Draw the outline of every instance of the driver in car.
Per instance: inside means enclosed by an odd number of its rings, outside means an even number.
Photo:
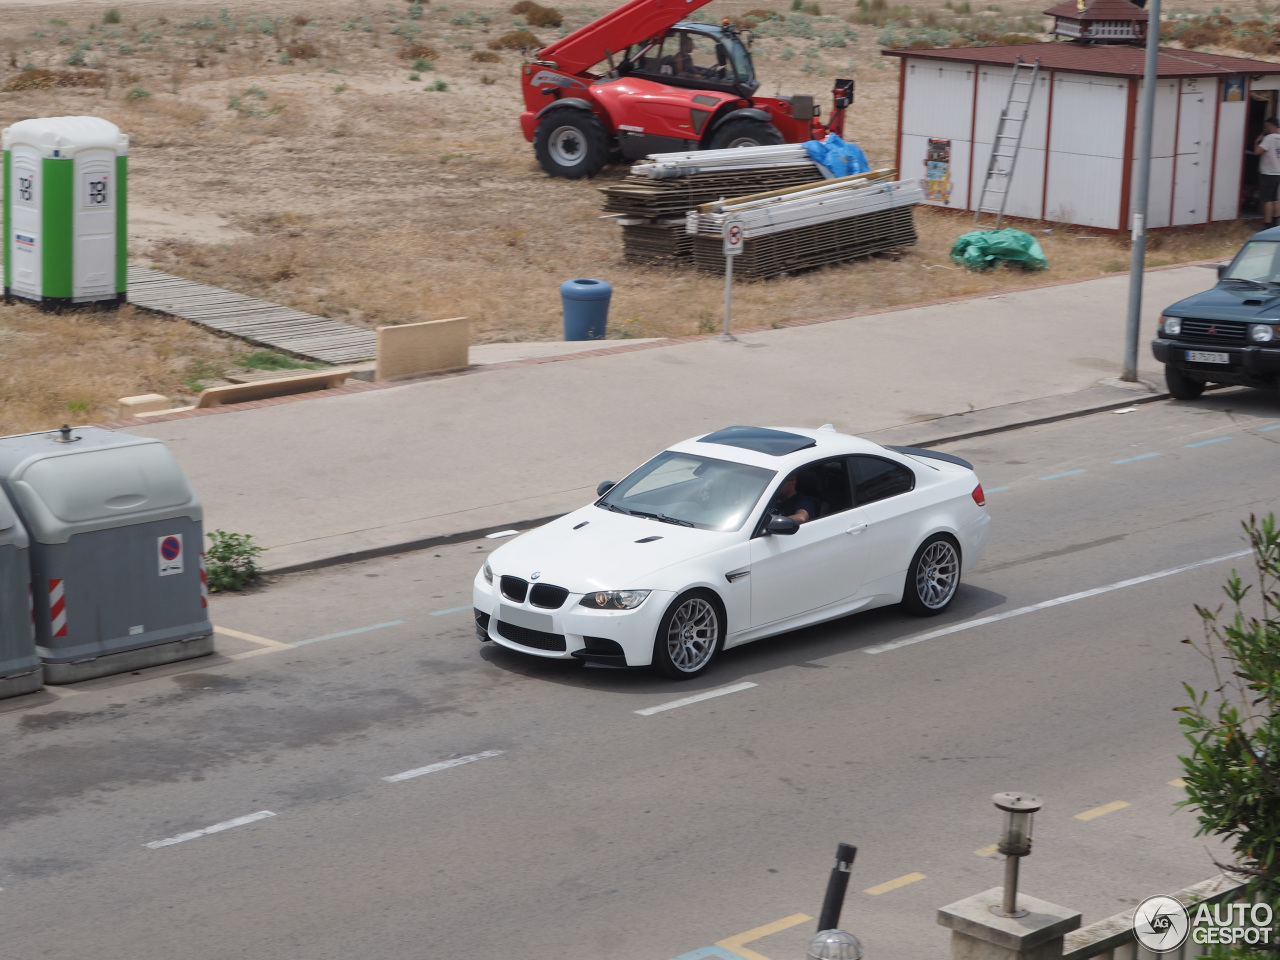
[[[811,496],[799,493],[797,489],[798,474],[792,473],[780,486],[774,498],[772,509],[774,513],[787,516],[801,524],[815,518],[819,510],[817,500]]]
[[[693,60],[694,40],[688,33],[680,35],[679,52],[674,56],[673,61],[674,72],[676,76],[687,77],[703,77],[704,71],[695,65]]]

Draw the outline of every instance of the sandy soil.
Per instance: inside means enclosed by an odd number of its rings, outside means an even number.
[[[719,322],[722,282],[689,269],[651,268],[622,262],[618,227],[603,219],[598,187],[624,174],[612,168],[593,181],[557,181],[542,174],[520,132],[519,53],[508,51],[487,63],[487,42],[523,24],[504,3],[272,3],[70,3],[7,3],[0,27],[0,87],[27,65],[64,71],[78,57],[107,76],[106,88],[0,92],[0,126],[29,117],[92,113],[110,119],[131,135],[131,260],[363,325],[470,315],[478,342],[560,337],[558,284],[565,278],[594,275],[614,283],[610,336],[676,335],[713,329]],[[768,282],[738,285],[734,316],[755,325],[1126,269],[1127,240],[1044,224],[1034,227],[1053,266],[1047,276],[1003,271],[976,277],[953,267],[946,256],[968,219],[932,209],[918,211],[921,243],[905,254]],[[881,56],[876,27],[853,23],[854,1],[822,2],[822,17],[792,15],[753,47],[763,92],[812,93],[825,104],[833,76],[853,76],[859,86],[846,131],[876,161],[891,162],[897,109],[897,62]],[[1154,240],[1153,264],[1229,253],[1246,231],[1234,224]],[[961,19],[999,30],[1036,30],[1042,3],[1017,0]],[[565,27],[534,30],[544,43],[595,18],[607,5],[562,7]],[[952,9],[930,3],[904,13],[944,24],[957,22]],[[761,4],[756,0],[715,0],[707,16],[738,14]],[[399,57],[407,37],[429,48],[429,70]],[[114,5],[122,22],[103,23]]]

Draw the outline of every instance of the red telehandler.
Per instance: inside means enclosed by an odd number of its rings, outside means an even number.
[[[711,0],[630,0],[621,7],[540,50],[522,67],[522,85],[526,109],[521,116],[522,133],[533,143],[540,166],[548,175],[575,178],[595,176],[608,161],[637,159],[651,153],[795,143],[843,133],[844,114],[853,97],[853,80],[837,79],[833,90],[834,108],[828,125],[822,125],[812,96],[760,97],[750,54],[737,29],[727,20],[717,26],[683,19]]]

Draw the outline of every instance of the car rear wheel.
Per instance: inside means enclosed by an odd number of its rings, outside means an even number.
[[[959,549],[953,540],[943,535],[937,535],[925,541],[915,553],[908,570],[904,591],[903,606],[910,612],[918,616],[932,616],[942,613],[951,603],[959,586],[961,565]]]
[[[669,607],[660,624],[655,640],[653,664],[657,671],[672,679],[688,679],[705,672],[723,643],[724,623],[718,603],[709,591],[696,590],[679,596]]]
[[[1194,400],[1200,397],[1206,386],[1205,382],[1193,378],[1182,371],[1166,364],[1165,369],[1165,378],[1171,396],[1180,400]]]
[[[747,117],[729,121],[714,132],[708,145],[708,149],[724,149],[770,145],[779,145],[785,142],[782,134],[771,123]]]
[[[609,156],[608,139],[603,125],[595,115],[585,110],[571,107],[559,107],[546,113],[537,127],[534,140],[535,154],[542,169],[549,175],[573,179],[595,176],[604,166]]]

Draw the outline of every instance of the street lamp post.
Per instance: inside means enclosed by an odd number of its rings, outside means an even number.
[[[1005,814],[1003,831],[997,846],[998,851],[1006,856],[1003,902],[1000,907],[992,906],[991,911],[998,916],[1011,917],[1024,917],[1029,911],[1018,909],[1016,904],[1019,863],[1020,858],[1030,854],[1032,843],[1032,825],[1034,813],[1042,808],[1042,801],[1034,796],[1013,792],[994,794],[993,802]]]
[[[1138,381],[1137,362],[1146,242],[1146,220],[1148,209],[1152,149],[1152,134],[1157,76],[1157,63],[1160,35],[1161,0],[1151,0],[1149,7],[1144,69],[1143,94],[1139,126],[1139,145],[1136,174],[1136,187],[1133,208],[1131,257],[1128,306],[1122,379],[1127,382]]]

